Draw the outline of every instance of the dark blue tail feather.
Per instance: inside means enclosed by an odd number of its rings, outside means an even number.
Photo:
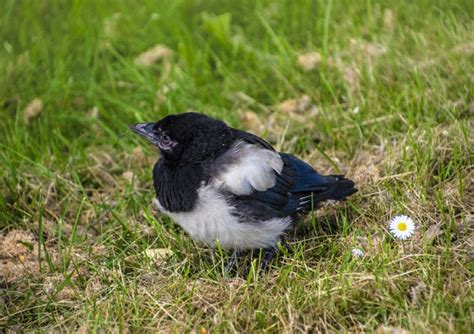
[[[295,157],[287,154],[281,154],[283,159],[295,172],[295,182],[289,193],[289,199],[284,209],[285,213],[292,214],[298,212],[310,211],[318,206],[320,202],[327,200],[343,200],[358,190],[354,188],[354,183],[350,180],[345,178],[341,175],[334,175],[324,176],[316,172],[311,166]]]

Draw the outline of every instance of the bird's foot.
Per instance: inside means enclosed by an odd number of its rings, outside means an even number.
[[[277,247],[269,247],[264,250],[264,256],[261,263],[261,270],[264,271],[268,266],[270,264],[278,249]]]
[[[267,268],[275,256],[280,250],[278,245],[264,249],[263,259],[261,261],[260,268],[263,272]],[[227,264],[224,269],[225,273],[229,274],[234,268],[238,258],[241,254],[241,252],[237,250],[234,250],[229,259]],[[286,250],[290,250],[290,246],[282,236],[280,240],[280,245],[286,249]]]
[[[280,240],[280,242],[281,246],[282,246],[288,251],[292,250],[291,249],[291,247],[287,242],[285,238],[285,237],[282,236]]]
[[[236,250],[234,250],[232,254],[229,258],[229,260],[225,268],[225,273],[227,273],[227,274],[231,271],[234,266],[235,263],[237,259],[240,254],[240,252]]]

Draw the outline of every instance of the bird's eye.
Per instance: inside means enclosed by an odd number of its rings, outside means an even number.
[[[167,150],[173,147],[174,146],[174,142],[168,135],[163,133],[160,137],[159,147],[165,150]]]
[[[171,143],[171,139],[168,135],[164,134],[162,136],[162,143],[165,145],[167,145]]]

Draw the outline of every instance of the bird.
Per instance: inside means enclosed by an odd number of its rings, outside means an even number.
[[[212,248],[219,247],[233,252],[225,271],[229,271],[241,251],[259,249],[265,251],[261,265],[264,269],[270,262],[278,249],[278,244],[284,242],[284,237],[301,215],[317,209],[324,200],[343,200],[357,191],[354,182],[341,175],[321,175],[312,166],[291,154],[278,152],[265,140],[251,133],[230,127],[222,121],[197,112],[187,112],[167,116],[156,122],[132,124],[129,128],[158,148],[160,156],[153,169],[153,185],[156,195],[154,202],[160,212],[167,215],[187,232],[192,239]]]

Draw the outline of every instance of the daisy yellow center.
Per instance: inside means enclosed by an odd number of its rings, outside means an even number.
[[[406,231],[407,229],[407,224],[404,222],[400,222],[398,225],[398,230],[402,231]]]

